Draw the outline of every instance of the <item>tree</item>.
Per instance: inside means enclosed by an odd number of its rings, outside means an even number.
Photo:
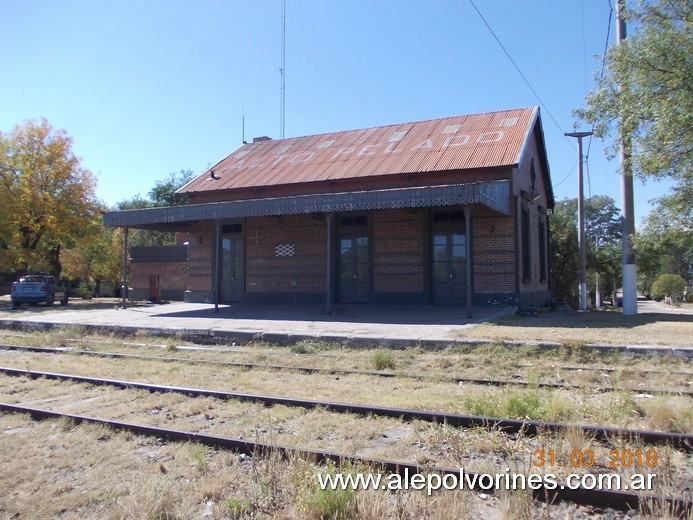
[[[155,186],[148,192],[148,198],[144,198],[139,194],[118,203],[116,209],[121,210],[184,205],[188,203],[187,196],[178,195],[176,191],[195,177],[192,171],[182,169],[177,173],[171,173],[164,180],[156,181]],[[129,245],[134,246],[149,246],[170,245],[174,243],[174,233],[168,232],[133,229],[129,235]]]
[[[599,276],[600,292],[610,292],[614,290],[620,277],[620,236],[619,209],[616,205],[614,199],[608,196],[596,195],[586,199],[584,205],[586,248],[586,268],[589,287],[595,287],[596,279]],[[577,306],[578,298],[578,271],[579,267],[577,198],[561,200],[557,203],[551,221],[551,286],[556,299],[567,301],[571,306]]]
[[[181,170],[177,173],[169,173],[165,179],[156,182],[146,198],[139,194],[129,199],[124,200],[115,205],[117,210],[152,208],[168,206],[181,206],[189,203],[186,195],[178,195],[176,191],[192,180],[194,176],[192,170]],[[173,245],[175,238],[173,233],[166,231],[155,231],[144,229],[132,229],[128,237],[128,243],[132,246],[160,246]]]
[[[691,0],[640,0],[635,8],[625,13],[631,32],[626,40],[608,49],[602,78],[598,78],[596,88],[587,96],[587,107],[575,110],[578,117],[592,124],[596,136],[607,137],[617,125],[620,135],[632,137],[632,165],[634,175],[644,178],[672,178],[678,183],[671,203],[690,219],[693,206],[693,74],[693,12]],[[620,144],[620,138],[616,138],[608,149],[609,155],[613,157]]]
[[[73,247],[62,250],[61,259],[64,265],[66,277],[83,282],[99,297],[101,282],[108,282],[117,286],[121,275],[123,230],[105,228],[100,217],[88,223],[83,237],[76,241]],[[172,173],[164,180],[156,182],[147,198],[137,195],[118,204],[118,209],[139,209],[160,206],[185,204],[188,200],[175,194],[176,190],[191,179],[193,175],[191,170],[182,170],[178,173]],[[129,232],[129,245],[144,246],[173,244],[174,239],[172,233],[135,229]]]
[[[81,280],[91,290],[95,296],[100,296],[102,282],[107,282],[117,286],[121,273],[122,263],[122,230],[105,228],[100,217],[89,223],[89,233],[77,241],[73,248],[65,249],[61,252],[61,262],[64,268],[63,272],[65,277],[72,280]]]
[[[175,192],[193,179],[194,175],[192,170],[185,170],[181,169],[179,173],[170,173],[166,179],[156,182],[154,187],[150,190],[149,195],[152,202],[155,207],[184,205],[188,203],[187,195],[180,195]]]
[[[691,278],[691,272],[693,265],[693,224],[672,206],[668,204],[666,197],[661,199],[658,205],[649,215],[643,227],[635,238],[634,243],[638,257],[638,285],[641,290],[647,293],[658,276],[666,273],[679,275],[687,279]]]
[[[95,180],[92,174],[81,166],[80,161],[72,152],[72,139],[62,130],[54,130],[46,119],[39,121],[32,120],[17,126],[8,134],[0,134],[0,222],[0,250],[2,267],[22,273],[44,269],[59,278],[61,272],[60,253],[62,248],[71,244],[85,232],[88,222],[96,218],[99,208],[94,192]]]
[[[131,198],[120,202],[115,206],[120,210],[133,209],[139,209],[151,207],[167,207],[187,204],[188,200],[186,195],[180,195],[176,193],[180,188],[192,180],[194,176],[194,171],[181,169],[178,173],[172,172],[163,180],[156,181],[154,187],[148,192],[148,198],[144,198],[142,195],[138,194]]]
[[[681,276],[674,274],[662,274],[653,283],[651,290],[653,296],[658,299],[662,297],[669,296],[673,298],[673,301],[676,301],[679,294],[682,294],[686,285],[686,281]]]
[[[550,222],[550,248],[551,268],[550,279],[554,299],[563,300],[576,308],[578,299],[577,295],[578,281],[578,246],[577,213],[571,209],[571,200],[566,199],[556,203]]]

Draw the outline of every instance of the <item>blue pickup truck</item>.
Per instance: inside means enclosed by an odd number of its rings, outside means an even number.
[[[67,305],[68,301],[68,293],[64,286],[57,284],[53,276],[45,275],[27,275],[21,277],[12,284],[11,295],[12,307],[17,308],[23,303],[29,303],[34,304],[40,302],[44,302],[47,306],[51,306],[55,301],[59,301],[61,305]]]

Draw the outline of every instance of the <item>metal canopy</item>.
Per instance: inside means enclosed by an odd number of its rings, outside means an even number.
[[[127,210],[103,213],[104,224],[109,227],[119,227],[169,229],[185,230],[187,224],[194,221],[230,219],[234,218],[332,212],[343,212],[363,210],[443,206],[480,203],[505,215],[510,215],[510,181],[498,181],[448,185],[312,195],[193,204],[181,206]]]

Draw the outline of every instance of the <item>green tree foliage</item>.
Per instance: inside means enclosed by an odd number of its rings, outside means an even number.
[[[669,202],[690,219],[693,205],[693,61],[693,5],[690,0],[640,0],[636,7],[626,13],[629,30],[628,38],[619,45],[613,45],[606,54],[604,75],[597,82],[596,89],[587,96],[587,107],[575,111],[580,118],[593,124],[596,136],[607,137],[618,127],[618,134],[632,137],[632,165],[635,176],[655,178],[667,177],[677,181],[677,188]],[[621,142],[619,136],[611,142],[608,152],[613,157]]]
[[[693,266],[693,230],[691,221],[666,202],[668,198],[663,198],[656,209],[650,213],[643,227],[635,238],[634,243],[638,259],[638,288],[645,293],[649,292],[656,278],[662,274],[677,274],[687,279],[692,275],[691,270]]]
[[[567,199],[556,203],[553,215],[550,220],[551,285],[554,299],[567,301],[572,306],[577,306],[578,266],[578,245],[577,212],[570,209],[571,201]]]
[[[171,206],[184,205],[188,203],[187,196],[176,194],[177,190],[192,180],[194,176],[194,171],[181,169],[178,173],[172,172],[165,179],[157,181],[154,186],[149,192],[147,199],[139,194],[116,204],[116,209],[120,210],[135,209],[139,209],[151,207],[166,207]]]
[[[100,216],[86,223],[84,236],[75,242],[73,246],[62,251],[61,260],[65,268],[65,277],[74,280],[82,280],[98,297],[102,281],[119,286],[122,270],[122,252],[123,230],[105,228]],[[147,198],[137,195],[116,205],[117,209],[124,210],[186,204],[188,199],[175,195],[176,190],[193,178],[192,170],[182,170],[178,173],[172,173],[165,179],[156,183],[149,193]],[[135,229],[129,231],[128,241],[130,246],[165,245],[173,244],[174,238],[172,233]]]
[[[95,296],[100,296],[102,282],[106,282],[118,287],[122,266],[122,230],[105,228],[100,217],[89,223],[89,231],[85,236],[78,240],[74,247],[62,250],[61,257],[64,277],[71,280],[80,280],[88,286]]]
[[[599,276],[600,292],[612,292],[620,277],[620,234],[619,209],[612,198],[608,196],[596,195],[585,200],[584,210],[585,220],[586,254],[586,271],[589,287],[593,289]],[[577,199],[565,199],[556,203],[551,221],[551,285],[554,297],[558,300],[564,300],[573,306],[577,306],[578,298],[579,257],[578,240],[578,222]]]
[[[116,209],[120,210],[137,209],[183,205],[188,203],[187,196],[176,194],[177,190],[192,180],[194,176],[192,170],[181,170],[177,173],[171,173],[163,180],[157,181],[148,194],[148,199],[138,194],[130,199],[122,201],[116,205]],[[134,229],[130,231],[128,241],[131,246],[149,246],[170,245],[174,244],[174,234],[169,232]]]
[[[674,274],[661,274],[654,282],[651,289],[652,295],[658,299],[665,296],[671,296],[676,300],[677,296],[683,293],[684,289],[686,286],[686,281],[681,276]]]
[[[85,233],[89,223],[95,219],[100,207],[95,197],[95,180],[92,174],[81,166],[80,161],[72,152],[72,139],[62,130],[54,130],[46,120],[37,121],[33,120],[17,126],[8,134],[0,133],[0,235],[0,268],[12,270],[21,273],[40,270],[48,271],[58,278],[61,272],[60,253],[63,248],[71,245]]]
[[[187,195],[176,194],[178,190],[193,179],[194,175],[192,170],[185,170],[181,169],[178,173],[170,173],[166,179],[156,182],[154,187],[150,190],[149,195],[153,205],[156,207],[165,206],[172,206],[183,205],[188,203]]]

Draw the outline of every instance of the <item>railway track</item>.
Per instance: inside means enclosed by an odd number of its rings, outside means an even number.
[[[250,354],[247,350],[237,350],[235,342],[231,348],[227,347],[221,348],[202,345],[171,345],[126,341],[118,341],[119,344],[129,347],[145,347],[179,351],[210,352],[228,354]],[[605,366],[585,366],[563,365],[554,365],[549,368],[569,372],[597,372],[610,374],[617,373],[622,369]],[[654,369],[650,368],[646,369],[637,368],[637,373],[643,375],[658,374],[683,376],[693,378],[693,371]],[[73,343],[103,343],[114,344],[114,339],[102,340],[90,338],[85,339],[75,338],[67,338],[62,341]],[[422,377],[415,374],[402,374],[396,373],[363,371],[363,373],[369,373],[383,377],[410,377],[415,378]],[[513,363],[506,366],[510,368],[520,369],[527,368],[535,368],[536,366],[531,364]],[[310,353],[301,353],[300,356],[305,356],[327,358],[336,357],[332,355],[312,352]],[[2,337],[24,338],[31,337],[27,334],[7,333],[0,333]],[[272,355],[283,355],[283,353],[267,352]],[[313,367],[305,367],[306,370],[313,370]]]
[[[0,367],[0,372],[9,376],[21,376],[35,379],[42,378],[54,380],[109,386],[122,389],[131,388],[145,390],[150,392],[175,393],[193,397],[211,397],[224,400],[232,399],[260,403],[266,406],[279,405],[309,409],[321,408],[338,413],[348,413],[366,416],[397,418],[407,421],[417,420],[460,428],[480,428],[501,430],[507,433],[520,433],[533,436],[545,431],[558,432],[572,430],[578,430],[595,439],[609,443],[615,438],[635,440],[654,445],[668,445],[687,452],[693,452],[693,435],[680,433],[614,428],[586,425],[577,425],[554,422],[549,422],[435,412],[400,408],[393,408],[346,403],[244,393],[171,386],[57,373],[37,371],[6,367]]]
[[[416,474],[438,473],[442,475],[458,475],[461,470],[441,467],[433,467],[399,461],[376,459],[317,450],[310,450],[250,441],[242,439],[216,436],[196,432],[163,428],[133,423],[102,419],[94,417],[64,413],[11,404],[0,403],[0,410],[6,413],[16,413],[27,414],[36,420],[57,419],[67,419],[77,424],[96,424],[116,430],[127,431],[137,435],[150,436],[169,441],[184,442],[193,442],[220,449],[228,450],[254,456],[275,452],[285,459],[297,456],[314,460],[320,463],[330,462],[340,464],[347,461],[353,464],[363,464],[380,472],[395,474],[408,478]],[[693,510],[693,502],[683,497],[666,497],[629,492],[620,490],[577,488],[561,483],[554,489],[539,487],[532,491],[533,498],[550,504],[561,501],[626,511],[633,510],[649,511],[654,507],[667,510],[678,517],[684,518],[689,516]],[[469,477],[477,481],[478,474],[466,472]],[[480,487],[468,486],[478,491]]]
[[[238,368],[249,369],[292,370],[297,372],[336,375],[363,375],[384,378],[403,378],[421,380],[430,379],[423,375],[377,371],[355,370],[332,368],[323,368],[300,366],[256,363],[174,357],[155,356],[98,351],[60,347],[37,347],[22,345],[0,345],[0,350],[18,351],[45,354],[70,354],[106,358],[117,358],[134,360],[151,361],[181,362],[193,364],[208,364]],[[565,383],[534,383],[518,380],[501,380],[458,377],[438,377],[437,380],[458,384],[470,384],[501,387],[506,386],[516,386],[525,388],[558,389],[586,389],[597,392],[608,392],[622,390],[616,387],[603,386],[586,388],[582,386]],[[651,394],[677,394],[693,397],[693,390],[680,389],[639,387],[636,391],[640,393]],[[577,367],[569,367],[570,370],[577,370]]]

